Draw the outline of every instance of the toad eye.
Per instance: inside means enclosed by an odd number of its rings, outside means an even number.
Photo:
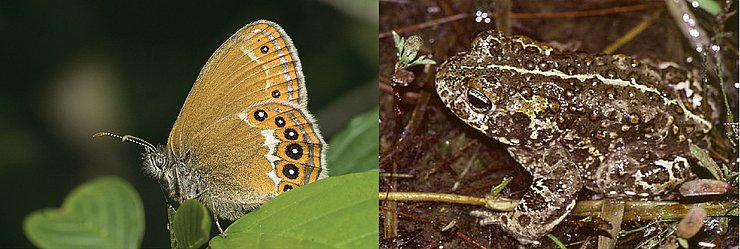
[[[485,112],[489,111],[492,107],[492,102],[484,93],[477,89],[473,88],[467,88],[467,95],[468,101],[476,112]]]

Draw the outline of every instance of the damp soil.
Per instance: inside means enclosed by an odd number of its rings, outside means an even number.
[[[503,145],[468,127],[442,104],[434,89],[434,76],[437,66],[450,56],[467,49],[471,40],[479,31],[495,29],[494,22],[507,22],[512,33],[547,42],[561,49],[598,53],[642,21],[649,18],[663,6],[663,1],[512,1],[510,19],[492,17],[491,23],[475,22],[476,10],[492,13],[497,9],[490,1],[460,1],[432,0],[402,1],[380,1],[380,56],[379,75],[381,92],[380,99],[380,171],[380,191],[441,193],[483,197],[506,176],[515,177],[502,194],[511,198],[520,198],[531,182],[530,175],[508,155]],[[380,206],[380,248],[515,248],[519,246],[517,240],[496,226],[479,226],[476,219],[469,215],[470,211],[483,209],[479,206],[430,202],[384,201],[381,197]],[[701,67],[698,56],[690,51],[690,47],[666,10],[662,10],[657,19],[631,41],[618,49],[617,53],[645,56],[686,64],[686,58],[691,56],[695,59],[689,66]],[[430,54],[438,65],[416,66],[409,69],[416,77],[408,86],[395,88],[400,98],[394,98],[391,83],[397,56],[390,30],[397,30],[401,36],[420,35],[425,43],[419,54]],[[604,234],[597,219],[585,220],[570,217],[550,232],[572,248],[596,248],[598,235]],[[731,218],[730,226],[719,233],[712,231],[701,234],[701,241],[711,241],[720,247],[737,245],[737,218]],[[649,237],[664,230],[674,223],[666,222],[648,226],[653,233],[640,233],[620,238],[616,248],[633,248]],[[633,229],[647,226],[652,221],[624,222],[621,230]],[[736,68],[737,53],[724,56],[730,68]],[[544,237],[539,248],[552,248],[556,245]],[[715,20],[705,14],[698,13],[700,21],[711,23]],[[578,200],[589,199],[593,194],[582,191]],[[737,30],[737,18],[729,20],[730,29]],[[728,42],[728,50],[737,47],[737,40]],[[737,103],[737,95],[731,95],[731,103]],[[553,15],[544,15],[540,13],[557,13]],[[736,104],[731,108],[737,113]]]

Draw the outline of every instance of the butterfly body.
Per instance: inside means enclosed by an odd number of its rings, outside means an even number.
[[[173,127],[166,146],[155,147],[143,140],[127,138],[145,147],[144,168],[147,173],[159,181],[168,196],[170,202],[180,203],[186,199],[197,198],[217,216],[223,219],[234,220],[279,194],[326,177],[327,173],[324,155],[326,146],[314,119],[307,109],[307,97],[304,79],[298,54],[288,35],[276,23],[260,20],[249,24],[239,30],[218,48],[201,71],[183,106]]]

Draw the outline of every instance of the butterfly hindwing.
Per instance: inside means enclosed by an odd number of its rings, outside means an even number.
[[[324,159],[326,144],[318,131],[314,118],[302,107],[290,103],[269,100],[248,108],[238,115],[248,126],[259,129],[264,138],[264,145],[269,149],[264,158],[270,162],[275,174],[280,179],[276,183],[286,182],[299,186],[310,183],[326,176],[326,169]],[[283,190],[278,187],[278,191]]]

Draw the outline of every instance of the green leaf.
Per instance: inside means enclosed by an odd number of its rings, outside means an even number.
[[[678,244],[683,248],[689,248],[689,244],[687,240],[682,238],[677,238]]]
[[[714,161],[711,157],[706,150],[699,147],[692,143],[689,143],[690,151],[694,157],[698,160],[700,165],[706,169],[718,180],[725,181],[724,176],[721,169]]]
[[[556,236],[548,233],[547,236],[548,238],[552,240],[554,244],[556,244],[557,247],[561,249],[567,249],[567,248],[564,243],[559,240]]]
[[[433,60],[428,58],[424,58],[424,56],[420,57],[418,59],[411,63],[411,66],[420,65],[431,64],[435,64],[437,63]]]
[[[144,232],[144,212],[141,199],[130,184],[118,177],[102,177],[86,183],[78,187],[67,196],[61,208],[57,209],[52,208],[36,211],[28,215],[24,221],[24,231],[26,235],[33,244],[41,248],[139,248]]]
[[[354,118],[346,128],[334,136],[329,143],[330,147],[327,156],[328,160],[329,174],[335,176],[358,172],[363,172],[369,170],[378,168],[378,156],[379,152],[378,143],[379,132],[378,118],[379,112],[376,107],[374,110],[361,114]]]
[[[377,212],[378,170],[372,170],[366,172],[326,178],[280,195],[256,210],[233,223],[226,231],[227,237],[215,236],[210,242],[210,246],[215,249],[222,248],[378,248],[378,223]]]
[[[395,45],[397,49],[397,57],[399,57],[402,55],[403,51],[403,49],[404,39],[398,35],[398,33],[393,30],[392,31]]]
[[[176,212],[172,224],[172,228],[176,244],[176,248],[199,248],[210,239],[211,221],[208,210],[199,202],[194,199],[188,199],[182,203]]]
[[[712,15],[714,16],[718,15],[721,9],[721,7],[716,1],[712,0],[697,0],[696,2],[698,3],[699,7],[706,11]]]
[[[212,240],[211,245],[214,249],[223,248],[338,248],[334,246],[315,241],[310,238],[305,239],[299,238],[295,236],[261,232],[257,231],[245,231],[237,235],[240,239],[233,239],[228,236],[223,240],[227,243],[219,242],[213,242],[217,237]],[[248,241],[249,242],[243,242],[241,241]]]

